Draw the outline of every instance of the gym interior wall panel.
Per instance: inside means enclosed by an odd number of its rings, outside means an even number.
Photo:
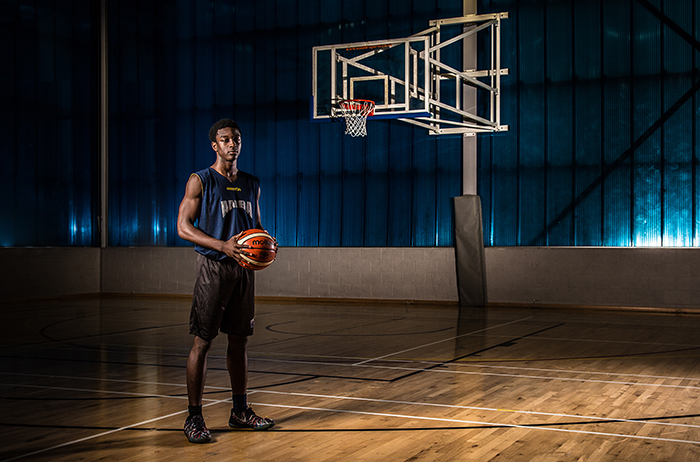
[[[214,116],[216,120],[229,116],[228,108],[235,104],[236,87],[234,81],[237,71],[237,41],[219,39],[227,36],[236,17],[235,8],[233,4],[221,4],[213,15],[213,29],[214,33],[213,46],[214,60],[218,69],[218,72],[212,72],[215,103]]]
[[[689,101],[677,111],[662,128],[662,151],[665,155],[668,166],[663,172],[663,180],[664,207],[663,212],[664,222],[662,242],[669,245],[687,247],[693,245],[693,182],[693,107]],[[662,31],[663,55],[662,72],[669,76],[664,87],[663,102],[663,110],[667,111],[672,104],[680,99],[692,81],[686,77],[691,72],[694,52],[693,46],[673,31],[665,27]],[[664,2],[664,14],[683,30],[693,30],[693,2]]]
[[[411,235],[415,237],[411,245],[418,246],[437,246],[436,239],[437,231],[436,227],[437,199],[436,179],[437,167],[437,159],[434,147],[434,140],[428,139],[426,134],[422,139],[414,143],[414,150],[412,170],[412,188],[413,192],[411,202],[412,206],[411,215],[413,219],[411,225]]]
[[[340,243],[344,246],[363,246],[365,207],[368,201],[365,195],[366,189],[366,144],[364,138],[357,139],[353,137],[343,137],[342,174],[342,195],[341,234]]]
[[[524,57],[519,64],[519,74],[522,80],[519,98],[519,112],[520,129],[518,141],[520,148],[520,162],[518,174],[517,205],[521,211],[518,224],[518,245],[546,245],[546,239],[541,232],[545,224],[545,187],[546,155],[545,151],[546,117],[546,100],[544,96],[547,89],[546,70],[548,64],[546,60],[546,26],[545,4],[524,4],[516,19],[523,35],[543,37],[539,40],[521,41],[518,45],[520,54]]]
[[[511,129],[480,143],[480,192],[483,202],[485,243],[492,245],[670,246],[695,246],[698,240],[694,231],[698,192],[695,162],[697,139],[696,107],[697,95],[698,8],[696,2],[661,0],[613,0],[585,2],[503,1],[479,1],[479,12],[509,11],[509,19],[502,21],[502,66],[511,70],[502,80],[502,119]],[[510,112],[514,101],[518,110]]]
[[[367,32],[367,40],[371,41],[376,40],[381,40],[389,37],[389,33],[388,33],[390,21],[386,20],[388,16],[388,2],[385,2],[366,0],[364,9],[365,15],[365,29]]]
[[[99,72],[95,64],[98,60],[96,50],[97,27],[92,26],[97,15],[97,10],[93,4],[87,5],[64,2],[61,7],[75,15],[75,21],[68,24],[65,20],[60,21],[61,29],[70,39],[72,44],[69,50],[62,48],[63,54],[73,54],[70,60],[71,74],[65,73],[60,83],[64,95],[62,111],[62,134],[71,141],[63,146],[63,163],[66,169],[61,177],[62,191],[69,200],[58,200],[62,207],[59,216],[68,218],[67,227],[70,237],[69,244],[75,246],[90,246],[97,245],[99,238],[98,213],[99,203],[96,199],[96,193],[99,189],[98,162],[94,155],[94,151],[99,144],[97,120],[93,115],[99,106]],[[63,57],[58,64],[61,68],[64,61]]]
[[[14,245],[29,245],[33,242],[37,242],[36,235],[36,223],[30,217],[38,215],[36,208],[37,185],[35,175],[26,176],[26,172],[35,172],[38,146],[34,143],[26,143],[31,140],[34,129],[28,124],[18,123],[17,130],[17,151],[11,154],[16,160],[16,172],[20,177],[21,181],[10,181],[13,187],[9,192],[15,191],[11,196],[15,204],[15,223],[18,224],[10,237]],[[38,45],[38,37],[34,34],[36,18],[34,14],[24,14],[18,27],[18,37],[17,44],[20,48],[17,53],[15,70],[17,75],[22,76],[17,82],[17,100],[15,110],[17,114],[17,120],[24,121],[35,120],[38,107],[37,82],[38,64],[34,58]],[[31,54],[27,54],[26,50],[31,50]],[[19,228],[23,228],[23,232],[19,233]]]
[[[410,147],[413,143],[413,132],[411,127],[404,125],[394,124],[389,126],[389,186],[388,190],[389,210],[387,228],[389,242],[401,247],[411,246],[411,235],[406,231],[411,229],[412,192],[411,188],[412,178],[412,158],[410,154]]]
[[[111,23],[109,29],[118,35],[109,41],[111,64],[109,68],[110,90],[110,109],[119,107],[119,112],[110,111],[109,126],[109,152],[111,152],[109,169],[111,186],[109,196],[110,222],[110,244],[137,245],[141,242],[146,242],[143,229],[146,223],[152,223],[144,206],[144,201],[148,201],[149,195],[147,191],[142,191],[141,177],[147,178],[147,174],[141,168],[149,168],[153,160],[147,152],[141,152],[140,138],[141,134],[139,89],[142,82],[144,88],[148,86],[147,80],[139,81],[139,58],[139,19],[120,23]],[[110,2],[110,19],[130,14],[137,8],[136,3],[127,1],[118,3]],[[126,152],[130,155],[116,155],[120,152]],[[138,13],[131,16],[138,18]]]
[[[160,52],[156,47],[151,46],[154,79],[152,100],[153,104],[153,134],[155,155],[159,158],[157,171],[155,175],[158,195],[156,218],[154,225],[157,245],[173,245],[177,233],[176,224],[170,217],[176,216],[190,171],[191,162],[181,158],[176,147],[180,140],[174,136],[177,130],[176,101],[171,95],[176,94],[176,78],[157,78],[161,75],[172,76],[176,74],[176,63],[169,54]],[[172,9],[159,10],[154,3],[149,9],[148,15],[156,22],[151,34],[161,38],[164,50],[175,49],[176,38],[172,23],[174,17]],[[174,161],[166,161],[165,157],[174,156]],[[162,111],[162,117],[155,116]],[[149,28],[153,21],[146,24]],[[157,15],[159,20],[155,21]],[[161,136],[166,133],[170,135]]]
[[[599,162],[591,164],[591,169],[598,168],[594,185],[595,189],[589,196],[600,195],[601,209],[600,213],[602,226],[600,244],[606,246],[632,246],[632,195],[631,180],[632,164],[630,147],[633,141],[632,130],[632,68],[631,49],[632,21],[629,14],[629,2],[602,2],[603,31],[602,48],[602,129],[600,133],[601,153]],[[591,229],[590,221],[581,221],[581,229]],[[619,20],[623,14],[626,20]],[[595,162],[594,156],[590,161]]]
[[[214,163],[207,132],[212,122],[227,115],[240,121],[245,139],[240,166],[261,178],[263,224],[286,245],[341,246],[411,246],[452,245],[450,198],[461,194],[459,138],[432,139],[420,128],[393,121],[370,121],[366,139],[351,139],[343,134],[343,123],[309,123],[312,46],[404,36],[426,29],[429,20],[461,15],[462,1],[436,0],[426,2],[311,0],[243,2],[234,0],[122,1],[109,3],[109,245],[190,245],[176,236],[177,209],[190,173]],[[509,12],[501,24],[502,66],[510,70],[502,81],[501,121],[511,127],[507,133],[479,136],[479,181],[486,245],[696,246],[698,205],[697,66],[699,8],[693,1],[647,0],[542,1],[479,0],[478,13]],[[21,2],[4,1],[2,57],[15,71],[2,75],[3,191],[8,198],[1,211],[12,218],[0,224],[0,243],[5,246],[40,245],[96,245],[99,201],[99,3],[82,0]]]
[[[698,247],[698,238],[700,235],[700,220],[697,219],[700,215],[700,202],[694,194],[693,197],[693,204],[690,212],[693,225],[691,229],[693,246]],[[697,166],[700,165],[700,151],[694,148],[692,151],[692,155],[691,159],[692,163],[692,176],[690,181],[693,186],[693,191],[695,191],[700,181],[700,172]],[[698,117],[696,112],[694,111],[691,119],[692,121],[693,147],[695,147],[696,139],[696,134],[700,128]],[[700,102],[700,98],[694,97],[690,100],[695,108]]]
[[[110,30],[112,34],[130,41],[119,47],[116,40],[109,40],[110,53],[109,81],[115,92],[110,94],[111,107],[136,108],[137,83],[136,72],[136,52],[139,47],[135,44],[137,21],[123,22],[117,21],[118,15],[113,14],[115,10],[130,11],[134,8],[133,4],[123,2],[110,4]],[[111,155],[110,160],[110,207],[110,244],[134,245],[138,242],[136,234],[138,218],[134,217],[130,220],[126,220],[131,211],[129,205],[137,203],[138,193],[138,168],[117,168],[122,166],[126,167],[130,157]],[[138,160],[138,118],[134,117],[129,128],[129,118],[109,115],[109,131],[112,135],[109,139],[109,151],[113,153],[120,152],[133,152],[132,157]],[[122,135],[122,130],[126,132],[131,131],[134,135],[127,137]]]
[[[242,134],[242,154],[239,158],[239,167],[243,170],[253,173],[256,166],[256,143],[257,133],[255,119],[258,102],[257,92],[260,87],[258,81],[258,59],[266,59],[262,54],[257,54],[255,32],[256,2],[225,2],[226,10],[232,9],[232,22],[227,23],[217,36],[217,42],[233,44],[233,53],[229,56],[223,55],[220,61],[230,61],[231,77],[221,75],[222,80],[231,87],[233,94],[233,105],[219,104],[217,99],[216,115],[211,118],[210,125],[222,118],[234,118],[240,126]],[[275,215],[261,206],[261,217],[263,225],[270,231],[275,227]],[[261,184],[261,199],[268,202],[271,194],[274,199],[274,185]],[[213,150],[209,146],[201,162],[207,167],[213,164],[215,159]],[[195,134],[197,138],[202,134]]]
[[[434,142],[436,177],[436,206],[435,217],[436,221],[435,236],[426,236],[425,243],[433,242],[425,245],[449,246],[453,245],[454,232],[453,207],[452,203],[445,198],[452,194],[461,194],[463,190],[462,185],[462,139],[458,136],[436,138]]]
[[[373,124],[372,130],[368,135],[366,170],[366,190],[365,195],[367,202],[364,212],[365,227],[364,232],[364,245],[383,247],[388,245],[388,229],[386,217],[390,216],[389,207],[389,180],[389,159],[379,147],[388,145],[389,139],[388,123]]]
[[[517,204],[519,175],[518,177],[519,152],[517,140],[520,132],[517,116],[521,102],[520,88],[517,78],[508,77],[501,79],[502,96],[501,103],[501,121],[509,126],[509,131],[489,136],[479,136],[477,143],[477,154],[479,163],[478,184],[478,193],[482,199],[484,243],[488,246],[514,245],[518,239],[518,224],[520,209]],[[497,2],[492,5],[479,5],[479,12],[496,11],[509,11],[509,24],[502,23],[501,34],[502,66],[509,68],[509,75],[518,75],[516,68],[521,66],[521,56],[518,50],[518,11],[515,4],[510,3]],[[482,52],[477,58],[480,69],[490,65],[490,60]],[[480,37],[479,50],[489,50],[488,37]],[[479,101],[481,110],[484,111],[486,101]]]
[[[193,117],[193,132],[195,137],[196,169],[205,168],[212,164],[214,158],[208,137],[209,130],[214,120],[214,112],[218,101],[214,89],[215,76],[224,70],[219,64],[228,58],[215,56],[214,51],[217,38],[214,34],[214,16],[218,14],[220,10],[225,10],[224,5],[218,5],[213,2],[202,0],[195,0],[192,15],[193,27],[193,51],[192,64],[194,69],[193,78],[193,92],[194,106],[190,109]]]
[[[35,158],[31,159],[33,170],[36,175],[32,184],[33,192],[33,207],[35,215],[39,215],[39,211],[44,204],[47,208],[43,214],[50,221],[54,221],[56,217],[55,212],[56,184],[57,178],[52,178],[51,172],[55,171],[57,154],[56,145],[57,129],[51,118],[58,120],[57,107],[57,59],[56,52],[57,46],[54,16],[58,13],[44,8],[36,8],[36,20],[38,35],[37,49],[35,58],[37,59],[36,92],[37,101],[49,103],[49,110],[43,113],[37,113],[35,117],[41,121],[42,138],[53,141],[50,143],[36,144]],[[47,232],[49,228],[40,226],[35,220],[33,224],[34,230],[34,239],[46,242],[48,237]],[[31,127],[33,133],[37,128]]]
[[[294,156],[297,162],[297,188],[292,197],[296,199],[297,218],[296,235],[291,245],[302,246],[319,246],[320,160],[321,156],[319,134],[319,124],[309,123],[310,105],[308,101],[312,81],[311,50],[316,44],[316,37],[310,33],[296,34],[296,56],[297,62],[296,97],[299,102],[296,106],[296,144],[295,148],[298,155]],[[320,23],[320,9],[318,0],[299,0],[296,5],[295,18],[300,29],[307,30]],[[291,153],[289,147],[286,152]]]
[[[573,79],[574,54],[572,50],[573,19],[572,4],[560,2],[547,9],[546,48],[546,75],[547,87],[545,100],[546,112],[544,137],[545,149],[545,200],[544,204],[546,233],[539,231],[547,245],[567,245],[571,240],[573,218],[571,214],[565,212],[573,198],[573,187],[571,170],[574,141],[573,124],[573,89],[564,83]],[[562,133],[572,133],[572,136],[561,136]]]
[[[172,157],[162,159],[163,163],[175,162],[172,168],[174,175],[168,178],[175,185],[173,193],[174,203],[178,205],[184,194],[191,173],[207,167],[211,158],[200,161],[201,152],[210,150],[207,134],[193,132],[193,118],[190,109],[194,100],[194,87],[193,24],[192,20],[194,13],[189,2],[177,2],[175,9],[165,9],[166,17],[172,26],[164,30],[155,46],[164,48],[160,52],[172,65],[158,69],[166,73],[160,80],[173,80],[167,87],[157,87],[163,98],[171,100],[173,104],[160,108],[165,112],[172,108],[169,113],[158,112],[171,125],[163,125],[162,130],[166,135],[163,145],[167,152],[173,153]],[[182,245],[186,243],[178,237],[176,232],[168,234],[168,245]],[[173,214],[163,218],[174,224],[177,218],[177,207]],[[196,149],[203,144],[202,149]],[[110,152],[112,157],[115,152]],[[120,151],[117,155],[123,155]]]
[[[12,219],[5,219],[0,221],[0,246],[5,247],[15,245],[17,210],[17,205],[14,196],[15,187],[14,180],[18,163],[17,155],[18,139],[18,120],[17,116],[18,104],[18,80],[15,72],[2,72],[0,76],[0,118],[3,122],[1,131],[4,141],[1,148],[3,162],[0,162],[0,194],[7,199],[0,201],[0,213],[4,217],[12,217]],[[0,48],[0,59],[16,68],[17,42],[19,37],[17,15],[17,5],[7,4],[7,14],[0,15],[0,40],[6,45]]]
[[[428,20],[462,14],[460,1],[428,2],[415,7],[405,2],[354,2],[301,0],[294,2],[221,0],[213,2],[181,1],[169,13],[177,27],[176,36],[157,27],[149,45],[157,52],[165,42],[172,45],[175,64],[174,84],[154,89],[156,102],[168,98],[167,91],[175,95],[175,104],[166,115],[156,111],[155,123],[174,122],[186,143],[173,145],[175,163],[167,171],[176,178],[157,183],[152,191],[139,176],[139,203],[134,203],[125,185],[137,160],[119,140],[112,146],[124,160],[114,168],[121,186],[114,188],[114,229],[127,230],[112,245],[134,245],[161,244],[156,235],[143,234],[141,220],[150,218],[149,207],[159,210],[158,230],[176,218],[176,204],[182,196],[187,173],[214,163],[205,132],[214,119],[230,115],[240,123],[245,138],[239,166],[262,179],[261,207],[264,226],[284,245],[319,246],[349,246],[452,245],[450,199],[459,193],[458,171],[461,161],[460,151],[437,152],[435,140],[417,131],[424,129],[383,121],[369,124],[367,138],[345,137],[343,123],[317,124],[309,122],[309,99],[311,92],[311,50],[313,46],[403,36],[428,28]],[[117,44],[110,52],[138,54],[138,48],[148,45],[126,24],[140,8],[134,3],[127,4],[113,13],[111,36]],[[113,129],[124,139],[127,131],[154,130],[148,124],[128,125],[143,116],[124,106],[131,95],[121,95],[121,88],[113,92],[123,97],[113,113],[117,120]],[[128,67],[120,73],[140,72],[133,59],[119,62]],[[166,245],[188,245],[174,235],[165,239]],[[156,161],[147,156],[138,161],[155,165]],[[139,171],[150,167],[140,164]]]
[[[306,90],[311,77],[311,72],[297,72],[309,67],[308,51],[300,48],[296,26],[298,19],[296,2],[284,2],[278,5],[280,11],[276,16],[276,25],[279,45],[276,52],[278,67],[276,74],[277,82],[278,129],[281,135],[277,140],[277,177],[282,179],[277,181],[277,198],[276,209],[281,217],[276,223],[276,237],[297,246],[298,212],[299,203],[297,199],[300,187],[298,156],[290,154],[299,151],[298,139],[301,134],[298,125],[298,117],[308,117],[308,111],[299,112],[297,105],[297,101],[305,101],[308,90],[300,93],[299,79],[308,84],[303,88]]]
[[[61,2],[61,6],[66,12],[64,17],[70,17],[69,11],[76,19],[69,24],[62,22],[66,34],[72,34],[72,44],[69,50],[63,51],[74,55],[71,60],[72,75],[63,79],[61,85],[70,96],[66,96],[63,122],[65,130],[64,135],[71,138],[69,154],[63,162],[71,166],[73,174],[62,178],[64,191],[69,191],[70,201],[61,201],[69,210],[69,230],[71,237],[70,244],[74,246],[94,246],[99,244],[100,238],[99,222],[100,218],[100,206],[97,195],[100,188],[98,171],[100,162],[96,157],[95,152],[99,146],[98,119],[95,115],[99,108],[99,69],[97,65],[99,61],[98,44],[99,29],[96,23],[99,12],[94,2],[80,3]]]
[[[461,15],[463,3],[458,0],[436,0],[427,2],[311,0],[281,1],[193,0],[143,2],[123,0],[107,2],[108,34],[109,246],[190,246],[176,235],[177,210],[190,174],[213,163],[214,158],[206,132],[216,118],[231,117],[240,122],[245,139],[240,167],[260,177],[263,187],[261,199],[263,223],[283,244],[309,246],[451,246],[452,240],[451,198],[459,194],[461,159],[458,136],[444,142],[428,135],[424,129],[393,121],[370,122],[366,139],[345,137],[343,123],[317,124],[309,122],[311,86],[311,51],[314,46],[406,36],[429,28],[429,20]],[[13,199],[3,207],[18,225],[2,224],[2,245],[95,245],[100,195],[98,127],[99,113],[99,2],[49,2],[40,0],[30,3],[7,1],[8,9],[4,57],[17,71],[3,78],[3,117],[8,120],[3,129],[11,160],[3,163],[3,186]],[[40,147],[32,141],[31,119],[43,124],[43,135],[54,142]],[[48,161],[39,162],[40,150],[51,154]]]
[[[273,235],[277,235],[277,222],[281,220],[276,205],[280,185],[276,183],[278,168],[276,163],[279,150],[286,148],[280,141],[280,133],[277,121],[277,95],[278,89],[276,84],[278,67],[276,49],[280,41],[275,28],[274,17],[269,13],[275,9],[275,1],[266,0],[261,2],[255,2],[255,17],[250,19],[254,21],[256,30],[260,31],[254,38],[254,65],[252,69],[255,77],[255,84],[253,88],[254,102],[250,121],[231,116],[250,126],[252,121],[254,131],[252,139],[249,134],[243,139],[239,166],[243,170],[251,172],[261,180],[260,209],[265,221],[263,223]],[[213,156],[209,162],[213,163]]]
[[[645,9],[638,5],[633,5],[632,15],[633,19],[632,59],[635,78],[633,82],[633,138],[638,140],[663,113],[663,80],[651,76],[660,75],[662,54],[661,29],[658,25],[658,20]],[[641,144],[632,157],[635,167],[633,173],[633,244],[637,246],[661,246],[661,234],[663,199],[661,192],[662,171],[665,166],[661,149],[662,131],[657,130]]]
[[[560,213],[572,221],[573,230],[571,240],[564,242],[559,240],[558,245],[564,245],[585,243],[589,245],[601,245],[602,231],[601,197],[600,172],[602,149],[600,142],[604,119],[597,107],[603,99],[602,87],[596,84],[603,74],[603,55],[601,35],[604,29],[602,22],[602,4],[594,2],[576,2],[573,6],[573,15],[569,24],[573,31],[573,43],[570,52],[572,56],[573,74],[572,78],[582,84],[572,87],[572,99],[570,103],[572,114],[572,136],[566,137],[567,130],[558,131],[556,136],[571,140],[572,164],[575,168],[565,168],[573,180],[572,191],[567,208]],[[575,207],[576,213],[572,214],[569,209]]]
[[[671,246],[688,247],[693,245],[693,231],[692,212],[693,208],[692,181],[693,173],[691,139],[692,109],[688,103],[669,119],[669,124],[664,128],[662,137],[663,141],[662,149],[665,154],[667,166],[663,171],[662,183],[663,207],[661,211],[664,223],[661,240],[665,244]]]
[[[320,200],[320,148],[318,130],[318,125],[307,124],[303,121],[297,121],[298,150],[306,154],[298,157],[297,188],[293,197],[297,200],[297,218],[298,226],[294,244],[298,246],[319,246]]]
[[[276,46],[275,55],[277,64],[277,69],[275,73],[276,99],[275,104],[276,108],[275,167],[275,216],[279,217],[275,223],[276,238],[281,241],[296,244],[298,224],[297,219],[299,215],[297,197],[299,193],[298,156],[291,154],[298,151],[298,138],[300,134],[297,125],[298,112],[296,108],[296,102],[300,100],[297,91],[298,44],[293,29],[284,22],[278,24],[276,31],[280,45]],[[290,12],[286,12],[286,16],[291,16],[291,21],[295,16]]]
[[[417,32],[412,29],[413,23],[411,15],[412,2],[407,2],[403,0],[387,0],[388,6],[387,18],[389,33],[389,38],[398,38],[410,36],[413,32]]]
[[[137,59],[139,87],[137,103],[141,121],[138,128],[138,146],[157,146],[156,140],[160,138],[157,133],[156,115],[157,99],[156,87],[158,83],[155,64],[155,57],[156,51],[152,45],[155,39],[155,29],[152,25],[156,22],[157,12],[153,5],[140,1],[139,6],[138,36],[141,44]],[[165,188],[167,176],[167,170],[159,171],[159,150],[151,149],[145,152],[141,152],[139,156],[139,172],[153,181],[144,181],[145,187],[145,194],[139,194],[146,199],[140,205],[139,222],[143,223],[141,240],[159,245],[167,245],[168,221],[161,218],[165,216],[164,206],[166,202],[162,196],[166,196],[169,188]]]
[[[96,117],[99,103],[98,92],[99,38],[99,3],[78,0],[59,2],[40,0],[33,2],[7,0],[2,3],[2,58],[7,70],[0,77],[1,118],[0,131],[3,141],[0,153],[3,161],[0,170],[0,191],[5,199],[1,211],[5,218],[0,226],[0,246],[89,246],[97,244],[97,189],[96,175],[99,158],[95,155],[98,145]]]
[[[319,190],[320,195],[319,222],[319,246],[341,246],[342,214],[342,165],[339,158],[328,153],[340,153],[342,143],[341,134],[334,132],[331,126],[325,124],[321,128],[320,141],[320,150],[321,156],[320,161]]]
[[[343,134],[333,125],[325,123],[319,125],[320,168],[319,181],[320,206],[319,211],[319,246],[340,246],[342,230],[342,197],[343,193],[342,184],[342,152]],[[320,27],[318,40],[322,38],[322,44],[343,43],[342,28],[342,15],[341,10],[342,2],[338,0],[332,0],[324,3],[320,9]]]
[[[136,237],[137,221],[131,214],[130,204],[138,204],[138,193],[135,179],[138,171],[135,165],[130,168],[128,163],[138,158],[135,129],[138,121],[137,117],[132,118],[133,122],[131,127],[126,127],[130,116],[120,114],[134,104],[128,101],[134,93],[136,81],[133,56],[138,48],[134,42],[135,32],[135,21],[123,25],[115,20],[121,16],[114,13],[126,14],[135,7],[125,2],[116,3],[112,2],[109,5],[110,34],[117,35],[109,39],[109,75],[110,89],[115,89],[114,94],[110,94],[109,141],[110,163],[109,170],[111,191],[109,195],[110,229],[117,233],[116,239],[110,235],[110,244],[133,245],[137,243]],[[135,132],[129,136],[124,136],[130,132]],[[114,108],[120,108],[118,113]],[[128,155],[121,153],[134,153]]]
[[[698,116],[698,111],[693,110],[691,120],[691,131],[692,149],[691,153],[692,167],[692,174],[691,183],[693,187],[692,191],[695,192],[700,184],[700,171],[697,167],[700,163],[700,151],[697,146],[700,127],[700,120]],[[700,200],[698,200],[697,195],[693,193],[693,207],[691,211],[693,226],[691,230],[693,238],[693,246],[699,246],[700,230],[700,220],[697,219],[700,217]],[[694,46],[689,65],[693,66],[689,77],[693,82],[697,82],[700,75],[698,71],[698,54]],[[694,7],[691,15],[695,31],[694,38],[698,37],[697,25],[700,24],[700,8]],[[693,108],[697,108],[700,103],[700,95],[694,94],[690,97],[688,104]]]

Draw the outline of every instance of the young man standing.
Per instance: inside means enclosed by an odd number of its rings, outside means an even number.
[[[180,205],[177,226],[180,237],[195,244],[197,255],[197,275],[194,289],[189,328],[194,337],[194,342],[188,358],[186,371],[189,406],[189,416],[185,423],[184,431],[189,441],[195,443],[211,442],[211,435],[205,424],[202,414],[202,400],[206,375],[207,355],[214,339],[220,331],[228,335],[228,344],[226,361],[233,393],[233,406],[229,423],[231,428],[268,429],[274,425],[274,420],[258,417],[247,403],[247,337],[252,335],[254,326],[254,273],[238,264],[242,247],[237,242],[238,235],[247,229],[256,228],[262,229],[259,204],[260,190],[258,178],[237,169],[237,161],[241,151],[241,131],[236,122],[230,119],[222,119],[212,126],[209,133],[212,148],[216,154],[216,161],[211,167],[192,174],[188,181],[184,197]]]

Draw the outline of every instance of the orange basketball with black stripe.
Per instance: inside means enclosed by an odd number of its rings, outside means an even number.
[[[244,246],[239,264],[245,268],[253,270],[261,270],[266,268],[276,259],[276,247],[274,239],[265,231],[261,229],[250,229],[243,232],[238,239],[238,244]]]

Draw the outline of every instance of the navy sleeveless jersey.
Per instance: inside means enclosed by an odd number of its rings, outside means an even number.
[[[242,231],[256,227],[259,220],[257,213],[256,199],[259,188],[259,179],[252,175],[239,171],[235,180],[231,182],[211,167],[192,174],[199,176],[202,186],[202,202],[197,227],[210,236],[222,240],[227,240]],[[223,260],[230,258],[226,254],[196,245],[195,250],[201,254],[213,260]]]

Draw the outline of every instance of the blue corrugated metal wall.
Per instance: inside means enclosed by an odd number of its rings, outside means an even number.
[[[394,0],[349,2],[340,0],[170,1],[111,0],[109,4],[110,110],[110,245],[183,245],[173,227],[188,174],[214,162],[207,138],[208,127],[219,117],[234,116],[242,125],[245,138],[241,166],[262,178],[264,223],[285,246],[428,246],[452,244],[451,197],[461,194],[461,140],[454,137],[436,138],[415,127],[388,121],[370,123],[367,139],[347,138],[339,124],[310,124],[307,100],[311,91],[311,48],[316,45],[405,36],[424,29],[430,19],[461,15],[461,0]],[[697,0],[479,0],[479,12],[510,12],[502,27],[503,66],[511,70],[503,80],[503,122],[511,126],[509,133],[479,137],[479,191],[483,204],[487,245],[557,245],[698,246],[698,29],[700,10]],[[1,192],[6,199],[1,206],[0,245],[96,245],[98,196],[97,4],[89,1],[3,0],[1,6],[2,61],[13,71],[0,74]]]
[[[98,108],[99,30],[99,4],[90,0],[42,1],[18,1],[2,0],[0,4],[0,61],[4,69],[0,73],[0,200],[0,246],[36,246],[93,245],[97,243],[97,169],[99,157],[97,123]]]
[[[483,1],[479,4],[483,11],[508,11],[512,17],[503,26],[503,66],[511,69],[511,75],[503,80],[505,105],[503,119],[512,126],[509,134],[480,139],[480,192],[484,206],[486,242],[492,245],[698,246],[697,118],[698,104],[698,2],[685,0]]]
[[[372,122],[366,140],[344,136],[342,124],[316,124],[309,121],[309,101],[312,85],[312,47],[319,45],[407,36],[427,28],[431,19],[462,15],[462,0],[407,1],[403,0],[345,2],[340,0],[172,1],[122,1],[110,3],[110,245],[187,245],[178,238],[174,227],[180,198],[190,173],[213,164],[214,156],[208,141],[208,127],[220,117],[234,117],[243,130],[243,152],[238,166],[262,179],[261,206],[264,226],[285,246],[427,246],[452,244],[452,197],[461,194],[461,138],[434,138],[424,130],[396,122]]]

